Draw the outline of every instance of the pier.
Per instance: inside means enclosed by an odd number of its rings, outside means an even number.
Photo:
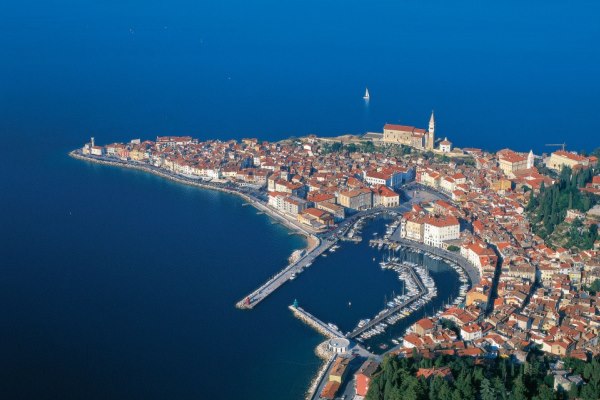
[[[304,322],[308,325],[312,327],[320,333],[329,338],[342,338],[345,336],[338,330],[334,329],[311,314],[301,308],[294,305],[290,305],[289,308],[295,316]]]
[[[257,289],[243,299],[236,303],[236,307],[242,309],[252,309],[274,291],[276,290],[291,278],[293,274],[298,274],[324,252],[337,242],[334,240],[319,240],[318,245],[308,252],[298,260],[291,263]]]
[[[375,326],[394,314],[398,312],[408,305],[417,300],[428,292],[427,291],[420,278],[414,271],[412,268],[405,267],[410,273],[417,284],[421,292],[408,299],[400,304],[388,309],[383,313],[373,319],[361,327],[356,328],[355,330],[347,334],[347,338],[351,339],[356,337]]]
[[[364,219],[369,218],[373,218],[379,214],[387,212],[392,212],[393,210],[372,209],[363,211],[340,223],[337,229],[337,237],[332,230],[319,239],[305,230],[303,234],[312,238],[318,241],[317,246],[309,250],[303,257],[296,261],[291,263],[257,289],[236,303],[236,307],[240,309],[252,309],[269,295],[289,280],[293,274],[298,274],[305,268],[314,262],[316,258],[326,251],[340,240],[361,241],[361,237],[347,238],[347,232],[357,224],[363,223]],[[294,225],[288,220],[277,212],[270,210],[269,215],[277,221],[281,221],[287,226],[298,231],[300,227]],[[258,204],[254,204],[258,209],[268,210],[266,205]]]

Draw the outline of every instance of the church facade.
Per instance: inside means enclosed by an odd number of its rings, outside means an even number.
[[[417,128],[410,126],[391,124],[385,124],[383,131],[383,143],[400,144],[423,150],[433,150],[435,147],[435,124],[434,115],[432,111],[429,123],[429,127],[427,131],[425,129]]]

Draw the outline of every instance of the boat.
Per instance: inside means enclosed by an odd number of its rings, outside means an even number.
[[[368,89],[369,88],[366,88],[365,92],[365,96],[364,94],[363,99],[368,100],[370,99],[370,95]]]
[[[296,277],[296,273],[292,273],[289,279],[292,280],[294,280]]]

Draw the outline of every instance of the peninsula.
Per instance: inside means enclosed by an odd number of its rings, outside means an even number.
[[[435,120],[432,112],[428,130],[407,126],[386,124],[381,133],[333,138],[308,137],[271,142],[256,139],[200,141],[191,137],[157,137],[155,141],[141,140],[97,146],[94,139],[69,155],[79,159],[149,172],[181,183],[239,195],[249,204],[307,238],[307,248],[293,254],[288,265],[251,293],[239,295],[238,309],[252,309],[285,283],[295,279],[320,256],[333,251],[345,241],[361,241],[360,228],[375,216],[386,215],[391,221],[384,236],[369,243],[384,251],[380,266],[397,272],[408,292],[390,301],[386,309],[344,334],[333,323],[324,323],[297,303],[290,306],[294,314],[329,338],[317,352],[326,359],[306,398],[333,398],[344,395],[365,396],[383,358],[370,349],[369,340],[436,297],[437,289],[426,268],[396,256],[400,252],[414,252],[424,259],[440,260],[455,269],[462,283],[459,295],[440,310],[413,323],[385,354],[391,357],[409,358],[451,355],[481,360],[506,357],[520,364],[534,348],[550,357],[566,357],[587,361],[600,354],[600,252],[598,248],[597,224],[600,219],[600,170],[597,156],[577,154],[561,150],[542,156],[506,149],[493,153],[473,148],[456,149],[448,139],[435,139]],[[556,390],[568,390],[578,385],[593,384],[575,373],[557,368],[552,372]],[[355,367],[354,356],[364,361]]]

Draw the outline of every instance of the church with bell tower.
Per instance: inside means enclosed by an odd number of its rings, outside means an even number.
[[[432,109],[431,117],[430,117],[428,130],[427,137],[427,142],[426,146],[428,150],[434,150],[435,146],[435,124],[434,113]]]
[[[408,146],[422,150],[436,151],[435,126],[435,121],[434,112],[432,111],[429,122],[428,130],[412,126],[392,124],[384,124],[382,141],[385,143],[396,144]]]

